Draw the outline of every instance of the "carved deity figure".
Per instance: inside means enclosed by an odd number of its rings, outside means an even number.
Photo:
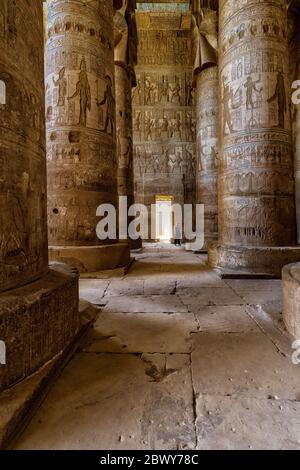
[[[120,65],[126,67],[131,76],[133,84],[136,84],[136,80],[134,68],[137,63],[137,54],[138,36],[135,15],[136,4],[135,0],[121,0],[115,5],[114,22],[114,55],[115,63]]]
[[[175,84],[173,88],[170,84],[169,86],[170,98],[170,102],[173,103],[175,99],[180,105],[181,101],[181,87],[180,83],[179,78],[178,76],[175,76]]]
[[[57,106],[62,107],[66,106],[65,105],[65,101],[67,93],[67,81],[65,77],[65,67],[63,67],[59,72],[59,77],[56,81],[53,76],[53,82],[55,87],[58,87],[58,99]]]
[[[105,89],[103,100],[101,101],[96,100],[97,106],[100,107],[104,105],[106,105],[106,116],[104,130],[107,134],[108,130],[109,126],[110,126],[110,130],[109,134],[112,135],[114,134],[114,130],[115,108],[115,99],[113,93],[113,87],[111,78],[107,75],[105,78],[106,84],[106,91]]]
[[[154,83],[152,81],[150,77],[151,76],[146,76],[145,79],[145,104],[148,105],[154,105],[155,103],[155,99],[156,87]]]
[[[257,89],[256,85],[261,82],[261,78],[255,81],[253,79],[250,75],[249,77],[248,75],[246,83],[245,82],[244,86],[246,89],[246,108],[249,109],[254,109],[253,94],[253,92],[261,93],[263,90],[263,88]]]
[[[231,113],[231,104],[233,100],[233,91],[230,86],[226,84],[225,77],[223,77],[223,95],[222,99],[223,109],[223,132],[225,136],[226,134],[226,126],[227,124],[230,133],[233,133],[233,127]]]
[[[287,108],[286,94],[285,87],[284,77],[282,72],[278,72],[276,86],[274,94],[268,99],[268,103],[270,103],[274,101],[277,101],[278,107],[278,127],[283,128],[284,128],[285,122],[285,115]]]
[[[79,79],[76,85],[76,89],[74,93],[68,100],[71,100],[78,96],[79,96],[80,100],[80,108],[79,125],[86,127],[87,123],[87,111],[91,111],[91,91],[86,70],[86,63],[84,58],[82,58],[81,64],[80,68]]]
[[[195,75],[201,71],[206,65],[217,65],[218,35],[217,1],[192,0],[192,47],[194,70]]]

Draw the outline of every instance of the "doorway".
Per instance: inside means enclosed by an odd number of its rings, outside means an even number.
[[[173,237],[173,216],[172,212],[173,198],[172,196],[163,196],[157,195],[156,198],[156,239],[160,241],[166,242],[170,242]]]

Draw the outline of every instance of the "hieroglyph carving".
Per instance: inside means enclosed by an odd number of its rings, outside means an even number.
[[[29,3],[25,1],[0,0],[0,40],[1,46],[0,69],[0,78],[5,99],[0,105],[0,270],[0,291],[17,286],[41,275],[47,270],[46,184],[44,125],[43,60],[42,5],[38,2]],[[24,25],[28,28],[24,32]]]
[[[139,45],[138,50],[138,65],[136,69],[137,86],[133,91],[133,127],[135,159],[134,164],[136,199],[147,204],[155,203],[155,194],[173,196],[174,203],[195,202],[195,193],[196,165],[195,161],[196,121],[192,82],[190,13],[186,14],[157,12],[143,13],[138,12],[137,17]]]
[[[217,239],[218,229],[218,148],[219,144],[218,133],[219,116],[218,101],[219,86],[218,73],[218,2],[211,0],[192,0],[192,25],[194,77],[193,83],[196,90],[196,98],[197,158],[197,204],[204,204],[205,230],[205,248],[211,240]]]
[[[221,114],[220,187],[219,210],[222,243],[233,245],[275,246],[295,244],[295,216],[293,170],[291,146],[291,123],[288,103],[289,89],[289,68],[287,38],[287,9],[285,0],[270,1],[220,0],[220,36]]]
[[[47,134],[49,241],[51,245],[86,245],[98,243],[95,229],[97,224],[96,209],[102,203],[109,202],[117,206],[117,176],[115,116],[113,20],[113,0],[95,0],[91,2],[80,1],[48,0],[46,59],[46,102]]]

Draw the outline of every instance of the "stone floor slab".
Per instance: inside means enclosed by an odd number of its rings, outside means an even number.
[[[103,354],[90,354],[80,353],[68,366],[17,445],[16,449],[71,449],[99,450],[170,449],[195,445],[195,439],[192,406],[193,397],[189,369],[189,356],[171,356],[151,355],[140,357],[133,355]]]
[[[129,280],[123,279],[125,280],[112,280],[109,285],[105,293],[105,298],[124,296],[143,295],[144,291],[144,280]]]
[[[79,293],[80,299],[85,300],[93,304],[98,305],[102,304],[103,298],[108,287],[109,281],[98,280],[88,279],[80,279],[79,284]]]
[[[201,332],[221,332],[236,333],[241,332],[260,331],[257,325],[249,316],[245,307],[241,306],[232,305],[230,306],[203,307],[199,309],[195,315]]]
[[[112,312],[135,313],[165,313],[188,312],[187,308],[178,296],[158,295],[156,296],[142,296],[144,297],[136,296],[128,297],[125,299],[122,297],[117,297],[109,298],[108,302],[105,308],[104,307],[104,312]]]
[[[209,395],[200,395],[197,399],[197,437],[199,450],[300,450],[300,403],[289,401],[276,401],[245,398],[224,397]]]
[[[162,352],[173,353],[189,353],[191,350],[191,333],[197,331],[197,323],[193,314],[189,313],[178,313],[170,314],[152,313],[148,314],[140,313],[118,313],[108,312],[100,315],[95,325],[94,330],[90,333],[88,343],[85,350],[91,352],[148,353]]]
[[[183,303],[188,307],[190,311],[197,313],[202,306],[241,305],[245,303],[232,289],[228,288],[218,288],[204,287],[200,289],[191,289],[187,288],[177,292]]]
[[[282,399],[300,400],[300,385],[299,370],[292,363],[291,358],[283,357],[269,340],[266,341],[266,336],[262,333],[225,334],[221,333],[198,333],[193,335],[193,341],[192,364],[194,385],[197,393],[208,394],[232,395],[236,397],[245,397],[266,399],[270,396]]]

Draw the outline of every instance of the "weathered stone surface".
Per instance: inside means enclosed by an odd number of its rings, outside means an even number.
[[[96,323],[96,328],[85,341],[83,352],[77,354],[43,404],[37,415],[17,445],[18,449],[166,449],[221,448],[295,448],[299,439],[299,416],[298,403],[300,390],[297,369],[291,362],[291,342],[277,326],[277,315],[256,307],[231,305],[208,307],[197,305],[196,299],[204,288],[194,286],[196,255],[159,246],[144,252],[126,276],[106,281],[85,280],[83,290],[96,299],[98,282],[99,301],[105,303],[103,296],[108,282],[114,285],[112,292],[121,293],[115,309],[101,312]],[[193,289],[195,313],[177,312],[178,294],[173,292],[165,295],[129,295],[143,284],[155,282],[177,283],[182,279],[187,290],[189,280]],[[244,292],[258,292],[263,300],[263,289],[259,289],[257,281],[231,281],[229,290],[242,288]],[[267,299],[271,289],[275,293],[281,290],[280,281],[263,282]],[[135,306],[151,305],[153,298],[157,298],[156,309],[142,313],[135,313]],[[205,281],[209,269],[197,272],[197,282],[203,276]],[[128,305],[132,312],[122,313],[123,307]],[[168,270],[173,262],[179,272]],[[163,313],[166,305],[171,306],[169,314]],[[211,289],[218,292],[223,290],[219,288]],[[130,290],[131,281],[135,286]],[[184,273],[179,269],[184,265]]]
[[[226,280],[226,284],[230,286],[247,304],[254,305],[264,304],[274,302],[281,304],[282,296],[281,281],[277,280]]]
[[[75,247],[61,246],[57,247],[53,246],[49,248],[49,257],[51,261],[59,260],[76,268],[77,268],[80,273],[92,273],[110,269],[116,269],[120,267],[125,267],[129,266],[131,261],[129,247],[127,242],[115,243],[106,245],[90,246],[73,246]]]
[[[155,203],[156,197],[168,197],[170,201],[181,205],[195,202],[195,166],[196,154],[195,150],[196,124],[192,83],[191,50],[190,12],[170,11],[166,12],[155,11],[156,4],[152,4],[152,11],[142,11],[142,6],[136,14],[139,37],[138,54],[138,64],[136,68],[137,85],[133,92],[133,123],[135,190],[136,202],[145,204],[150,210],[150,205]],[[151,239],[163,234],[157,227],[152,227]]]
[[[228,288],[220,288],[216,289],[211,287],[205,287],[200,289],[198,293],[193,289],[186,288],[185,290],[179,291],[178,295],[184,304],[188,306],[189,310],[196,312],[200,310],[202,306],[229,305],[242,305],[245,303],[242,298],[237,295],[232,289]]]
[[[109,284],[109,281],[100,280],[86,279],[80,279],[79,284],[79,295],[81,300],[85,300],[93,304],[101,304],[104,296]]]
[[[0,63],[0,80],[4,90],[5,104],[0,104],[0,179],[1,183],[0,194],[0,292],[36,279],[46,273],[48,268],[46,202],[46,173],[44,128],[43,43],[43,23],[42,2],[35,2],[29,5],[26,1],[20,0],[17,7],[16,2],[4,0],[1,6],[0,37],[1,54]]]
[[[134,296],[128,297],[125,304],[123,297],[114,297],[108,300],[108,302],[104,310],[105,312],[140,313],[164,313],[187,312],[187,308],[184,304],[179,297],[175,296],[159,295],[154,296]]]
[[[176,353],[189,353],[191,350],[191,333],[197,331],[197,323],[192,313],[174,313],[170,314],[160,313],[118,313],[111,312],[107,313],[102,313],[96,323],[94,331],[90,335],[89,346],[85,348],[85,351],[93,352],[144,353],[142,352],[153,353],[159,352]]]
[[[5,100],[1,100],[0,135],[0,179],[1,183],[0,250],[0,340],[5,343],[6,355],[6,364],[1,364],[0,373],[0,390],[5,389],[26,378],[65,349],[77,333],[79,326],[78,297],[78,272],[62,265],[56,265],[48,270],[46,203],[46,163],[44,131],[44,100],[43,17],[42,1],[29,5],[27,1],[21,0],[17,2],[5,1],[1,3],[1,40],[0,78]]]
[[[283,272],[283,316],[284,322],[288,331],[292,335],[297,339],[300,339],[300,306],[299,302],[300,286],[300,263],[295,264],[284,267]]]
[[[127,280],[125,279],[120,281],[116,280],[112,280],[110,283],[105,295],[105,298],[108,302],[111,297],[141,295],[144,293],[144,280]]]
[[[197,393],[228,396],[268,399],[269,396],[276,396],[282,399],[300,400],[300,388],[299,377],[290,357],[283,357],[269,340],[261,333],[225,334],[213,333],[198,333],[193,335],[194,349],[192,353],[193,373],[194,386]]]
[[[245,268],[251,272],[262,272],[280,274],[281,269],[288,259],[298,260],[300,255],[299,248],[287,250],[281,247],[295,246],[295,215],[291,125],[288,101],[290,81],[289,72],[287,29],[287,12],[286,3],[281,0],[275,2],[254,0],[249,5],[242,1],[221,0],[220,5],[220,43],[221,131],[219,171],[219,222],[220,230],[219,243],[214,245],[210,253],[210,262],[212,266],[234,269]]]
[[[292,84],[300,78],[299,60],[300,56],[300,13],[298,0],[292,0],[289,4],[288,27],[289,53],[292,60],[289,61],[290,69],[290,76]],[[295,180],[296,219],[297,227],[297,237],[298,245],[300,242],[300,219],[299,215],[300,203],[300,124],[300,116],[298,100],[299,99],[298,90],[293,87],[292,93],[296,92],[296,102],[293,98],[291,101],[291,114],[292,120],[293,142],[294,172]]]
[[[287,400],[276,401],[251,398],[221,397],[217,395],[200,395],[197,399],[197,422],[198,450],[298,450],[300,445],[300,403]]]
[[[140,358],[133,355],[79,354],[73,362],[67,367],[45,403],[35,417],[16,448],[22,449],[56,449],[113,450],[158,449],[174,449],[192,445],[195,446],[195,440],[192,405],[193,396],[189,368],[189,357],[182,355],[167,356],[163,355],[144,355]],[[113,396],[115,418],[112,422],[112,409],[109,405]]]
[[[218,238],[218,183],[217,179],[218,173],[217,169],[218,165],[218,99],[219,87],[217,59],[218,51],[218,13],[212,9],[218,7],[211,2],[207,4],[196,0],[192,2],[193,24],[192,22],[194,70],[194,86],[196,90],[196,149],[197,153],[196,184],[196,200],[198,204],[204,204],[204,249],[207,249],[208,243]]]
[[[99,220],[96,214],[99,205],[109,203],[118,208],[115,109],[113,35],[113,0],[89,2],[80,1],[72,2],[48,0],[46,59],[46,109],[47,133],[49,245],[55,247],[51,252],[52,259],[64,260],[70,264],[81,265],[90,264],[90,257],[95,258],[96,269],[86,268],[93,271],[110,268],[109,261],[111,248],[107,245],[98,252],[95,246],[108,244],[99,241],[95,229]],[[101,257],[105,258],[101,266]],[[61,253],[57,247],[66,253]],[[78,246],[79,252],[74,251]]]
[[[75,335],[79,327],[78,292],[78,273],[63,265],[53,265],[49,272],[40,279],[28,285],[0,294],[0,339],[6,343],[6,365],[0,367],[0,390],[8,387],[30,375],[64,349]]]
[[[198,325],[200,331],[205,332],[228,332],[232,333],[247,332],[258,330],[258,328],[248,314],[244,306],[229,305],[231,306],[200,307],[196,312],[195,315]],[[191,308],[193,312],[193,307],[191,307]]]

